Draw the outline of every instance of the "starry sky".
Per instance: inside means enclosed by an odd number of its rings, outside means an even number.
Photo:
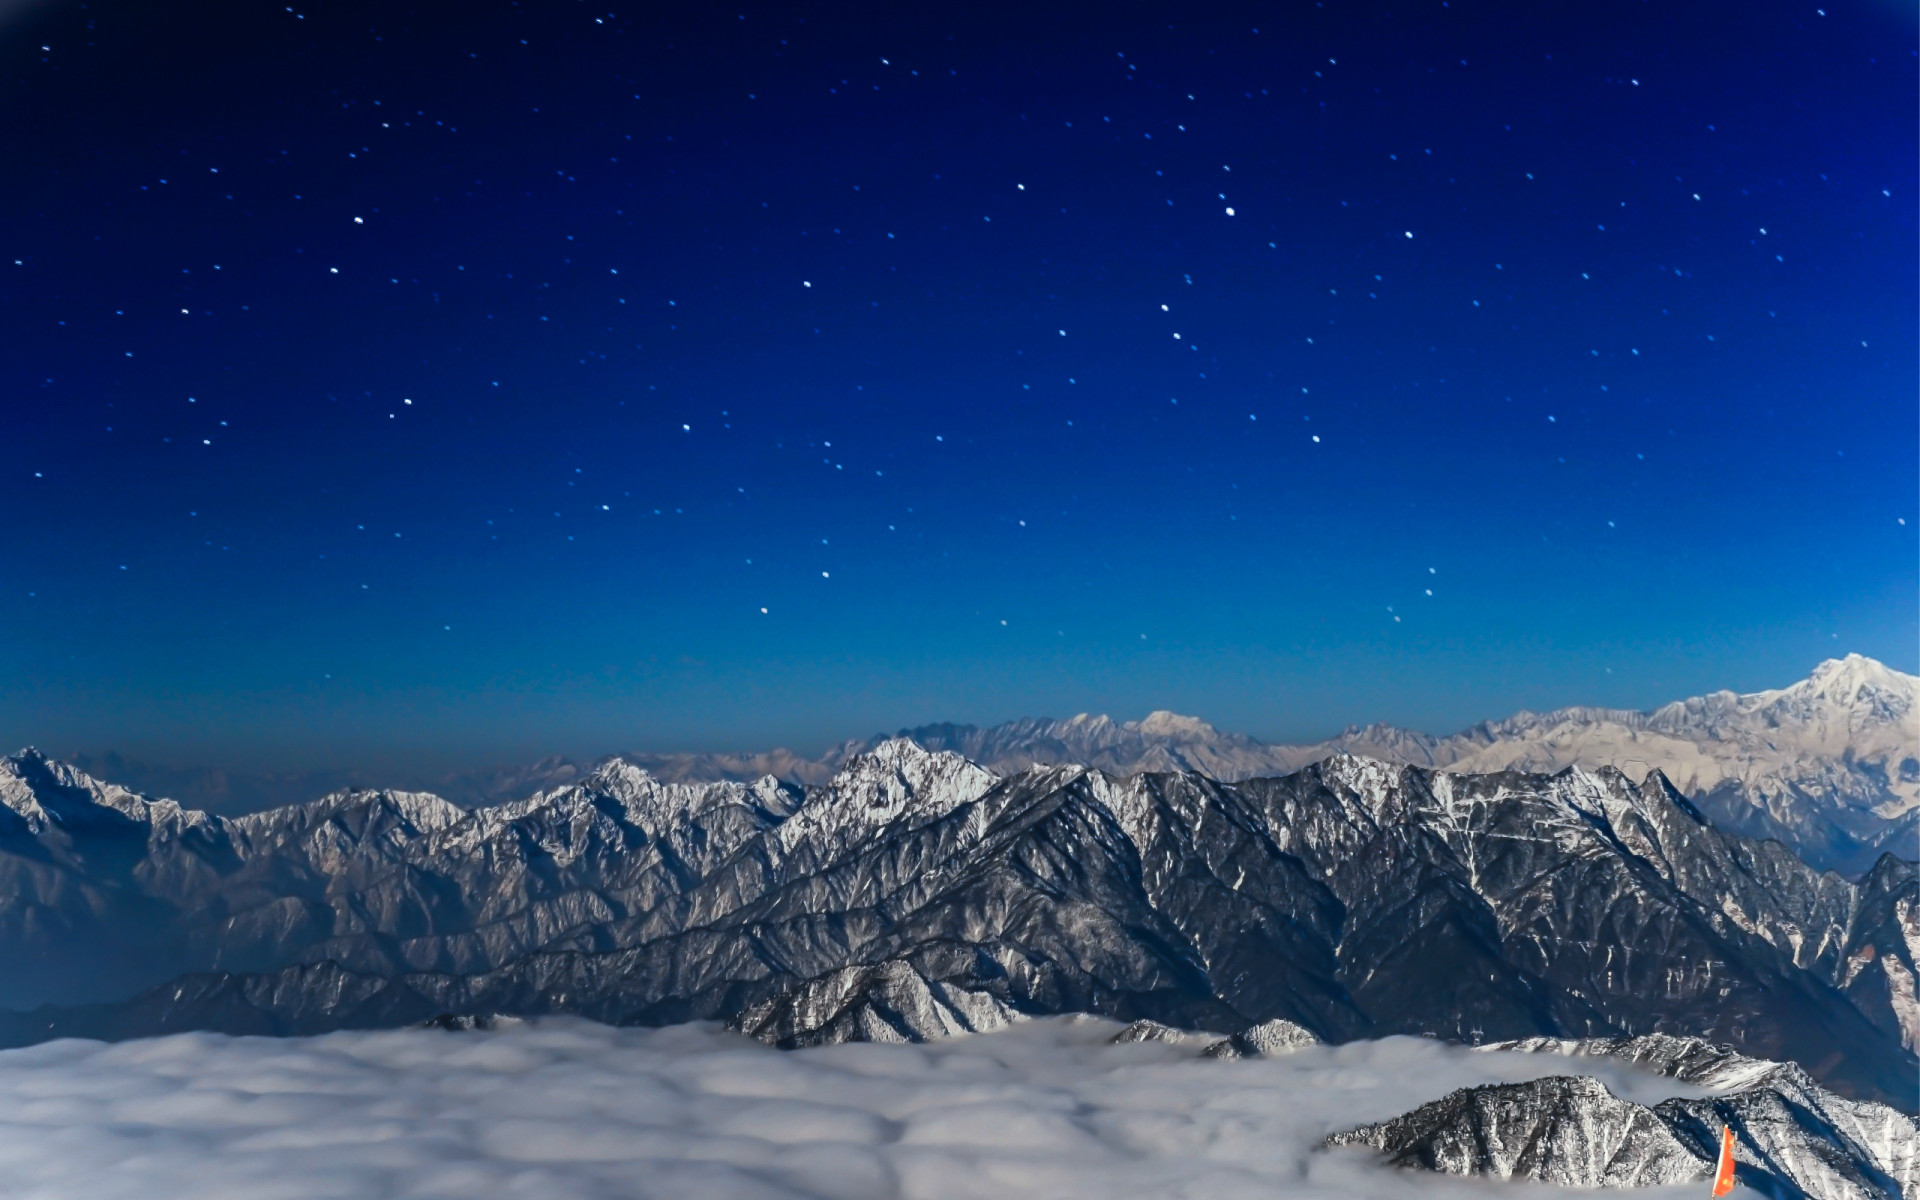
[[[1782,686],[1847,650],[1916,668],[1916,30],[1910,5],[1740,2],[774,6],[484,0],[439,9],[340,2],[95,3],[0,7],[0,547],[0,741],[221,764],[453,766],[628,749],[801,748],[922,722],[1170,708],[1277,741],[1379,719],[1442,733],[1525,706],[1650,706],[1688,693]]]

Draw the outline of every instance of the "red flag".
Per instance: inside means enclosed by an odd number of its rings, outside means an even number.
[[[1723,1133],[1717,1170],[1712,1196],[1719,1197],[1727,1195],[1733,1188],[1735,1171],[1733,1154],[1734,1136],[1730,1128],[1723,1125]]]

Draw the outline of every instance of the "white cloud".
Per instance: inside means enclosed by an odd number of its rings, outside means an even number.
[[[1562,1197],[1561,1189],[1484,1184],[1391,1171],[1362,1155],[1311,1150],[1325,1133],[1398,1114],[1461,1085],[1566,1072],[1565,1059],[1472,1052],[1410,1037],[1310,1049],[1275,1059],[1216,1062],[1164,1044],[1105,1045],[1117,1025],[1092,1019],[1052,1018],[934,1045],[850,1045],[781,1053],[707,1025],[638,1031],[557,1019],[488,1032],[382,1031],[285,1040],[195,1034],[109,1045],[71,1040],[0,1053],[0,1196],[67,1200],[381,1200],[392,1197],[745,1200],[1033,1197],[1144,1198]],[[1646,1103],[1692,1091],[1672,1082],[1595,1063],[1615,1093]],[[1693,1197],[1697,1187],[1640,1194]]]

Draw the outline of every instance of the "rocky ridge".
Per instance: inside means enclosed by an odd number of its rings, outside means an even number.
[[[1698,1038],[1650,1035],[1616,1039],[1529,1039],[1483,1046],[1487,1051],[1518,1051],[1563,1056],[1575,1070],[1582,1059],[1610,1058],[1719,1093],[1706,1098],[1671,1098],[1650,1107],[1619,1099],[1593,1077],[1563,1076],[1462,1089],[1395,1119],[1333,1135],[1326,1145],[1372,1148],[1400,1166],[1505,1179],[1529,1179],[1577,1187],[1632,1187],[1710,1179],[1723,1126],[1735,1132],[1736,1179],[1760,1193],[1795,1200],[1895,1200],[1920,1194],[1920,1128],[1910,1116],[1884,1104],[1847,1100],[1819,1086],[1796,1064],[1758,1060]]]
[[[1081,764],[1117,775],[1192,770],[1228,782],[1288,774],[1339,753],[1473,775],[1507,770],[1549,774],[1573,765],[1592,771],[1612,765],[1637,779],[1657,769],[1718,825],[1758,838],[1775,838],[1817,867],[1857,877],[1886,852],[1914,860],[1920,849],[1920,681],[1858,654],[1820,663],[1807,679],[1787,687],[1746,694],[1723,691],[1670,703],[1649,712],[1576,706],[1541,713],[1523,712],[1440,737],[1383,724],[1356,726],[1315,744],[1277,744],[1219,730],[1197,718],[1159,710],[1136,722],[1085,713],[1065,720],[1024,718],[989,727],[937,723],[898,732],[931,750],[958,753],[1003,776],[1048,765]],[[739,779],[769,772],[802,783],[824,783],[843,762],[885,740],[846,741],[818,760],[779,751],[758,755],[628,755],[629,759],[677,779]]]
[[[1116,774],[1190,769],[1230,782],[1289,772],[1340,753],[1468,774],[1514,771],[1549,774],[1567,767],[1616,767],[1637,779],[1656,769],[1719,825],[1753,837],[1778,839],[1818,867],[1858,876],[1886,851],[1913,860],[1920,850],[1920,681],[1861,655],[1820,663],[1808,678],[1788,687],[1741,695],[1726,691],[1674,702],[1649,712],[1586,707],[1520,713],[1442,738],[1381,724],[1352,727],[1318,744],[1278,745],[1219,731],[1195,718],[1159,711],[1136,723],[1085,714],[1066,721],[1023,720],[989,728],[943,725],[901,731],[930,748],[954,750],[1002,773],[1038,765],[1078,761]]]
[[[1319,742],[1286,746],[1220,730],[1197,718],[1159,710],[1136,722],[1085,713],[1065,720],[1024,718],[989,727],[937,723],[841,743],[816,758],[785,750],[716,754],[635,752],[614,756],[663,783],[754,782],[770,776],[798,788],[825,787],[850,761],[902,736],[930,750],[953,752],[1002,777],[1044,766],[1078,764],[1121,776],[1147,772],[1195,772],[1228,782],[1286,774],[1339,753],[1461,773],[1615,767],[1637,779],[1657,769],[1718,825],[1753,837],[1778,839],[1812,865],[1858,878],[1886,851],[1911,860],[1920,856],[1920,681],[1858,654],[1820,663],[1808,678],[1790,686],[1745,695],[1724,691],[1670,703],[1649,712],[1581,706],[1511,716],[1440,737],[1383,724],[1354,726]],[[192,796],[209,808],[227,811],[312,794],[331,782],[337,792],[366,792],[365,780],[335,773],[250,777],[171,771],[107,756],[75,765],[135,782],[148,792]],[[556,755],[531,764],[415,781],[467,808],[487,807],[586,783],[609,759],[589,768]]]
[[[1240,1029],[1279,1019],[1330,1042],[1400,1032],[1471,1041],[1688,1030],[1769,1058],[1804,1061],[1827,1086],[1861,1096],[1904,1097],[1913,1072],[1914,867],[1888,857],[1861,884],[1812,870],[1779,846],[1716,831],[1657,774],[1640,784],[1616,771],[1464,776],[1339,755],[1286,777],[1227,784],[1197,772],[1119,776],[1081,767],[1038,767],[1007,778],[901,738],[855,758],[826,786],[803,790],[778,781],[670,784],[624,762],[526,800],[468,812],[424,795],[365,791],[231,821],[143,799],[33,754],[0,760],[0,942],[11,1006],[54,1005],[0,1017],[0,1042],[200,1029],[287,1033],[420,1022],[440,1014],[571,1012],[619,1024],[727,1018],[789,1045],[889,1027],[906,1036],[984,1027],[1015,1014],[1086,1012],[1188,1028]]]
[[[1393,1120],[1334,1135],[1325,1144],[1330,1147],[1365,1147],[1380,1151],[1396,1166],[1509,1180],[1526,1179],[1580,1188],[1639,1187],[1690,1182],[1711,1177],[1712,1165],[1681,1140],[1649,1108],[1616,1098],[1597,1079],[1557,1075],[1520,1083],[1490,1084],[1459,1090]]]

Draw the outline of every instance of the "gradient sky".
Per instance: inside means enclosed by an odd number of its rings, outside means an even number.
[[[8,10],[0,27],[0,562],[0,742],[231,766],[474,765],[555,752],[798,746],[922,722],[1173,708],[1276,741],[1379,718],[1439,732],[1526,706],[1651,704],[1712,689],[1781,686],[1846,650],[1916,663],[1916,31],[1910,10],[1855,3],[1376,4],[1008,6],[680,6],[486,0],[434,10],[351,3],[107,3]]]

